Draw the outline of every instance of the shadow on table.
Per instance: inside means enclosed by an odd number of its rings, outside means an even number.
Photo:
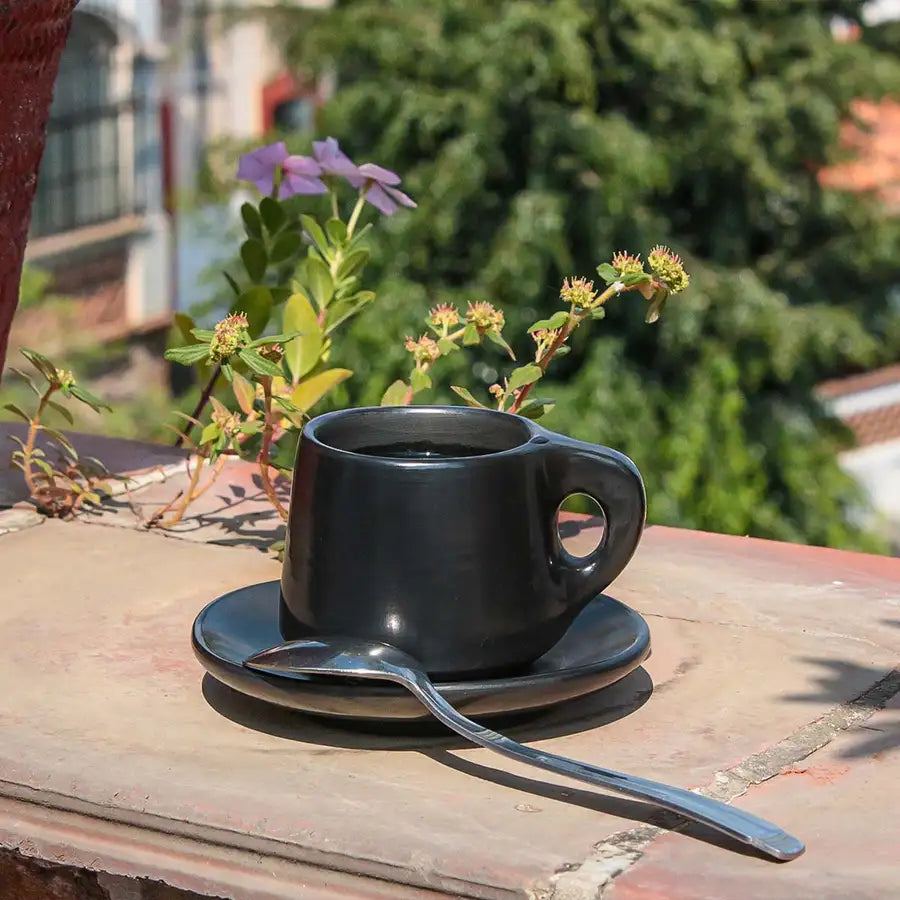
[[[785,699],[795,702],[828,702],[846,705],[853,709],[875,712],[882,709],[900,690],[900,667],[896,667],[886,674],[883,668],[866,666],[845,660],[822,658],[807,658],[802,661],[812,663],[822,668],[815,680],[817,688],[807,693],[786,695]],[[877,728],[863,723],[849,730],[848,734],[854,736],[853,742],[839,753],[842,758],[853,759],[870,756],[879,757],[900,747],[900,709],[894,719],[886,722],[883,717]],[[847,701],[847,684],[867,683],[871,685],[853,700]],[[900,629],[900,620],[883,620],[882,624]]]
[[[449,751],[472,748],[471,744],[436,723],[431,728],[427,722],[367,725],[338,724],[333,720],[309,715],[256,700],[227,687],[207,674],[202,681],[203,696],[215,711],[239,725],[290,740],[329,749],[313,750],[314,755],[344,750],[417,751],[451,770],[553,802],[567,803],[626,820],[623,831],[633,827],[632,822],[667,829],[744,855],[761,856],[756,851],[714,830],[686,820],[653,805],[594,790],[559,784],[506,771],[497,756],[498,766],[488,765]],[[653,693],[652,679],[642,667],[637,669],[618,683],[544,713],[534,713],[497,727],[521,742],[539,741],[596,729],[627,716],[641,707]],[[540,810],[535,804],[519,805],[523,814]],[[640,756],[636,753],[634,770],[640,772]],[[600,755],[592,761],[602,765]]]
[[[312,715],[267,703],[235,691],[206,674],[202,682],[202,691],[205,699],[216,712],[245,727],[282,738],[339,749],[411,750],[470,748],[471,744],[433,719],[369,723],[335,719]],[[640,667],[620,681],[606,688],[547,710],[489,719],[490,724],[522,742],[541,740],[587,731],[620,719],[640,708],[652,695],[653,683],[647,672]]]

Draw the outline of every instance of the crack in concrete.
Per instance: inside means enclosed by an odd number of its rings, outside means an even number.
[[[755,630],[772,631],[785,634],[802,634],[817,638],[834,638],[852,641],[883,650],[892,650],[893,648],[885,646],[876,641],[854,635],[822,629],[791,627],[770,623],[760,624],[708,619],[700,619],[657,613],[639,611],[644,618],[655,618],[697,624],[748,630]]]
[[[900,692],[900,667],[893,669],[856,697],[836,707],[817,719],[804,725],[772,747],[749,756],[731,768],[715,773],[711,782],[695,791],[700,794],[728,803],[742,796],[752,787],[780,775],[789,766],[801,761],[828,744],[841,733],[860,726]],[[580,864],[567,866],[553,875],[547,888],[530,892],[531,900],[602,900],[616,879],[636,863],[656,839],[671,831],[680,831],[691,823],[676,814],[662,810],[653,818],[661,824],[643,825],[616,833],[594,847],[592,854]]]

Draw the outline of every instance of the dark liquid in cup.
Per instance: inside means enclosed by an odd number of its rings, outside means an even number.
[[[458,444],[437,444],[429,442],[415,442],[405,441],[398,443],[369,446],[356,448],[354,452],[361,454],[388,458],[411,459],[437,459],[459,457],[468,457],[482,455],[491,452],[482,447]]]

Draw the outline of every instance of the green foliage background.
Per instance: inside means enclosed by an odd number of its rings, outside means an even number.
[[[337,93],[323,112],[317,135],[333,134],[357,162],[374,161],[400,172],[420,208],[385,221],[376,253],[377,304],[335,346],[333,361],[357,372],[339,402],[374,403],[408,364],[401,335],[421,331],[426,309],[434,303],[489,299],[503,305],[517,351],[529,352],[524,327],[555,308],[563,275],[586,274],[618,248],[644,252],[661,240],[685,255],[694,282],[688,292],[671,300],[658,326],[643,325],[643,302],[634,294],[610,304],[607,318],[579,336],[572,354],[555,365],[540,391],[561,401],[545,422],[550,427],[622,449],[635,460],[647,480],[651,522],[836,546],[880,548],[852,522],[858,494],[835,460],[850,438],[816,403],[811,389],[819,379],[898,359],[898,254],[900,225],[871,198],[822,190],[816,169],[839,158],[838,129],[856,97],[877,96],[900,84],[900,62],[881,32],[866,30],[862,41],[838,42],[828,28],[834,14],[859,22],[861,3],[842,0],[759,2],[749,0],[339,0],[331,12],[283,9],[273,14],[273,31],[298,69],[337,72]],[[476,361],[457,355],[441,363],[448,378],[480,394],[505,366],[498,350]],[[455,402],[452,394],[438,390],[425,400]]]

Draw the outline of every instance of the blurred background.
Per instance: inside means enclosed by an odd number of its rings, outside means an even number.
[[[427,309],[437,303],[492,299],[506,312],[508,340],[525,350],[524,327],[555,309],[563,276],[587,275],[619,249],[644,252],[660,241],[682,254],[693,277],[690,290],[671,299],[659,324],[647,327],[641,301],[610,303],[606,319],[578,332],[572,354],[555,363],[541,390],[558,400],[547,427],[620,449],[634,459],[646,479],[652,523],[900,554],[900,0],[281,0],[81,0],[60,65],[10,349],[33,346],[74,370],[115,406],[113,414],[77,421],[80,429],[168,443],[172,409],[192,409],[200,389],[162,359],[178,310],[213,322],[229,302],[222,271],[236,251],[243,194],[234,177],[239,152],[281,138],[293,152],[307,153],[312,140],[334,135],[355,162],[373,161],[398,172],[419,209],[382,222],[367,277],[379,298],[336,343],[331,362],[355,370],[332,404],[376,404],[385,388],[409,367],[402,336],[421,333]],[[496,380],[502,353],[487,349],[446,359],[443,382],[486,386]],[[7,400],[26,390],[8,370],[1,390]],[[435,389],[426,402],[456,402],[454,395]]]

